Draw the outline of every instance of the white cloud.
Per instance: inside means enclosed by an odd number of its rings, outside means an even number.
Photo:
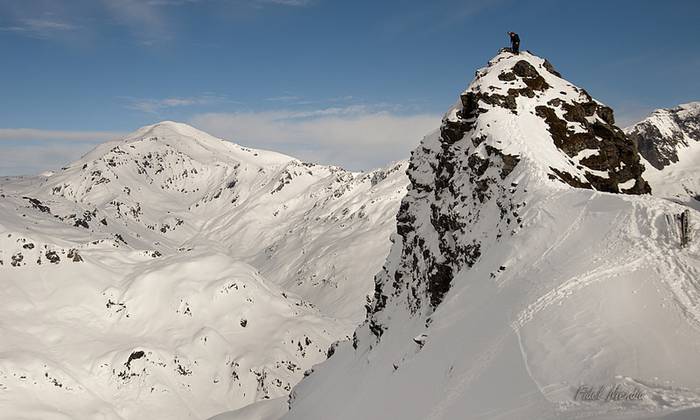
[[[153,2],[138,0],[101,0],[102,4],[110,15],[116,22],[129,28],[134,37],[143,45],[150,46],[173,39],[174,35],[168,15],[162,10],[165,3]]]
[[[227,100],[223,97],[212,95],[202,95],[204,96],[188,97],[172,97],[159,99],[145,98],[126,98],[129,102],[127,108],[149,113],[157,113],[163,110],[179,107],[198,106],[221,102]]]
[[[308,111],[296,111],[290,110],[234,113],[212,113],[196,115],[190,122],[197,127],[220,137],[248,146],[282,152],[304,160],[337,165],[354,170],[364,170],[382,166],[392,161],[407,158],[423,136],[440,125],[440,116],[427,114],[402,115],[387,111],[375,111],[371,107],[354,106],[343,108],[331,108]]]
[[[267,101],[278,102],[297,101],[301,99],[300,97],[291,95],[282,95],[284,96],[279,96],[267,98],[265,100]]]
[[[75,131],[53,130],[47,130],[27,128],[0,128],[0,141],[20,141],[24,140],[43,141],[50,141],[57,140],[65,142],[85,142],[96,143],[111,140],[120,137],[123,133],[108,131]]]
[[[21,33],[27,36],[37,38],[48,38],[58,32],[63,32],[76,30],[78,27],[72,24],[54,19],[38,18],[33,19],[22,19],[18,21],[12,26],[0,27],[0,31],[7,31]]]
[[[256,0],[260,3],[265,4],[274,4],[286,6],[299,7],[307,6],[311,4],[313,0]]]
[[[35,175],[49,169],[55,170],[68,163],[76,160],[92,148],[93,146],[72,144],[45,144],[40,146],[36,145],[28,146],[23,145],[19,146],[3,146],[3,152],[0,156],[0,176],[26,175]]]
[[[147,46],[158,46],[178,38],[179,34],[178,28],[184,17],[176,11],[178,7],[208,5],[201,9],[210,16],[215,13],[219,16],[231,15],[236,17],[247,10],[262,10],[283,7],[304,7],[312,4],[315,0],[0,0],[0,32],[11,32],[31,38],[46,40],[58,39],[63,41],[82,42],[87,38],[92,39],[95,34],[115,25],[125,27],[139,44]]]
[[[48,169],[55,169],[75,160],[91,149],[97,144],[122,137],[123,133],[108,131],[76,131],[48,130],[25,128],[2,128],[0,132],[0,143],[2,143],[2,153],[0,153],[0,175],[13,175],[36,174]]]
[[[146,3],[150,6],[178,6],[192,3],[196,3],[201,0],[147,0]]]
[[[388,105],[355,105],[343,107],[334,107],[306,110],[291,109],[229,113],[208,113],[196,115],[188,122],[209,133],[248,146],[277,151],[308,161],[337,165],[354,170],[365,170],[383,166],[392,161],[407,158],[425,134],[438,127],[440,123],[440,115],[422,114],[403,115]],[[77,159],[98,143],[122,137],[124,133],[108,131],[72,131],[23,128],[1,128],[0,136],[3,152],[0,156],[0,175],[30,174],[60,167]],[[184,106],[192,102],[184,98],[169,98],[168,106]]]

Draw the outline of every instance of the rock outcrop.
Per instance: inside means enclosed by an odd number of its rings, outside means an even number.
[[[362,419],[525,419],[641,417],[700,404],[700,379],[687,373],[700,368],[693,356],[700,338],[695,325],[699,322],[696,247],[680,251],[668,216],[683,210],[683,206],[655,197],[638,197],[651,191],[637,147],[615,124],[612,110],[566,80],[545,60],[526,52],[517,56],[504,52],[492,59],[444,117],[440,130],[428,135],[412,153],[407,172],[410,184],[397,215],[397,231],[383,269],[376,275],[374,298],[367,306],[367,318],[348,343],[341,343],[292,391],[286,420]],[[619,384],[627,391],[637,389],[648,397],[633,403],[576,401],[577,386],[581,384]]]
[[[515,200],[514,192],[520,188],[519,181],[525,174],[538,179],[542,184],[555,183],[613,193],[641,194],[650,193],[650,186],[642,177],[643,167],[635,144],[615,124],[612,110],[594,99],[585,91],[564,80],[548,61],[527,53],[516,56],[506,53],[494,57],[486,68],[477,71],[476,78],[461,96],[459,103],[446,114],[439,132],[425,138],[413,155],[407,172],[411,184],[397,216],[397,230],[402,242],[400,263],[395,271],[381,273],[377,278],[374,313],[382,310],[388,297],[406,288],[409,307],[416,312],[426,302],[434,309],[442,300],[456,271],[472,265],[480,256],[482,246],[478,238],[493,232],[500,238],[518,230],[521,222],[520,210],[526,203]],[[372,320],[373,329],[380,335],[380,321]]]
[[[641,155],[655,168],[659,170],[679,161],[679,149],[686,148],[695,143],[700,141],[700,102],[692,102],[668,109],[657,109],[645,119],[625,129],[628,137],[637,143]]]
[[[626,133],[631,140],[638,144],[639,151],[647,168],[644,176],[652,187],[653,194],[658,196],[685,203],[700,210],[700,175],[698,168],[697,161],[700,157],[700,102],[692,102],[668,109],[659,109],[650,114],[647,118],[625,129]]]

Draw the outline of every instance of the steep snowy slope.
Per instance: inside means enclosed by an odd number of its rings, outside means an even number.
[[[670,109],[660,109],[655,111],[648,117],[625,130],[628,136],[638,143],[640,153],[647,163],[645,177],[651,183],[654,195],[668,198],[692,206],[700,211],[700,171],[697,166],[700,161],[700,102],[693,102]]]
[[[408,173],[411,183],[399,210],[394,243],[383,270],[377,275],[374,298],[365,323],[356,330],[352,341],[340,344],[329,358],[293,390],[286,419],[456,419],[643,418],[700,405],[700,286],[700,247],[696,241],[681,250],[675,218],[685,207],[651,196],[635,144],[615,126],[612,111],[560,77],[547,61],[526,52],[518,56],[502,52],[480,71],[454,108],[446,114],[440,132],[426,137],[412,154]],[[600,397],[583,398],[584,386],[597,391],[605,387]],[[609,394],[616,385],[628,394]]]
[[[181,124],[166,122],[146,127],[121,140],[103,144],[78,161],[49,176],[0,180],[0,345],[0,418],[168,418],[202,418],[270,398],[284,397],[309,367],[325,358],[330,343],[351,335],[373,290],[373,278],[390,247],[389,236],[395,229],[394,217],[406,188],[405,161],[368,173],[350,173],[339,168],[304,163],[284,155],[241,147]]]

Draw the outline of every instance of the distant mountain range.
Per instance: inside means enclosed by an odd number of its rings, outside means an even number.
[[[141,129],[121,140],[106,143],[51,176],[4,178],[0,184],[0,364],[0,418],[53,418],[67,412],[73,418],[203,418],[265,399],[286,396],[308,368],[325,359],[330,343],[349,336],[365,315],[365,307],[373,292],[373,277],[385,260],[399,202],[406,189],[405,161],[367,173],[352,173],[337,167],[310,164],[276,153],[246,148],[214,137],[183,124],[165,122]]]

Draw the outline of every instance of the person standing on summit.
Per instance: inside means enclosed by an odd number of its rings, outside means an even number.
[[[511,49],[514,54],[518,55],[519,53],[520,39],[518,34],[512,31],[507,34],[510,36],[511,44]]]

